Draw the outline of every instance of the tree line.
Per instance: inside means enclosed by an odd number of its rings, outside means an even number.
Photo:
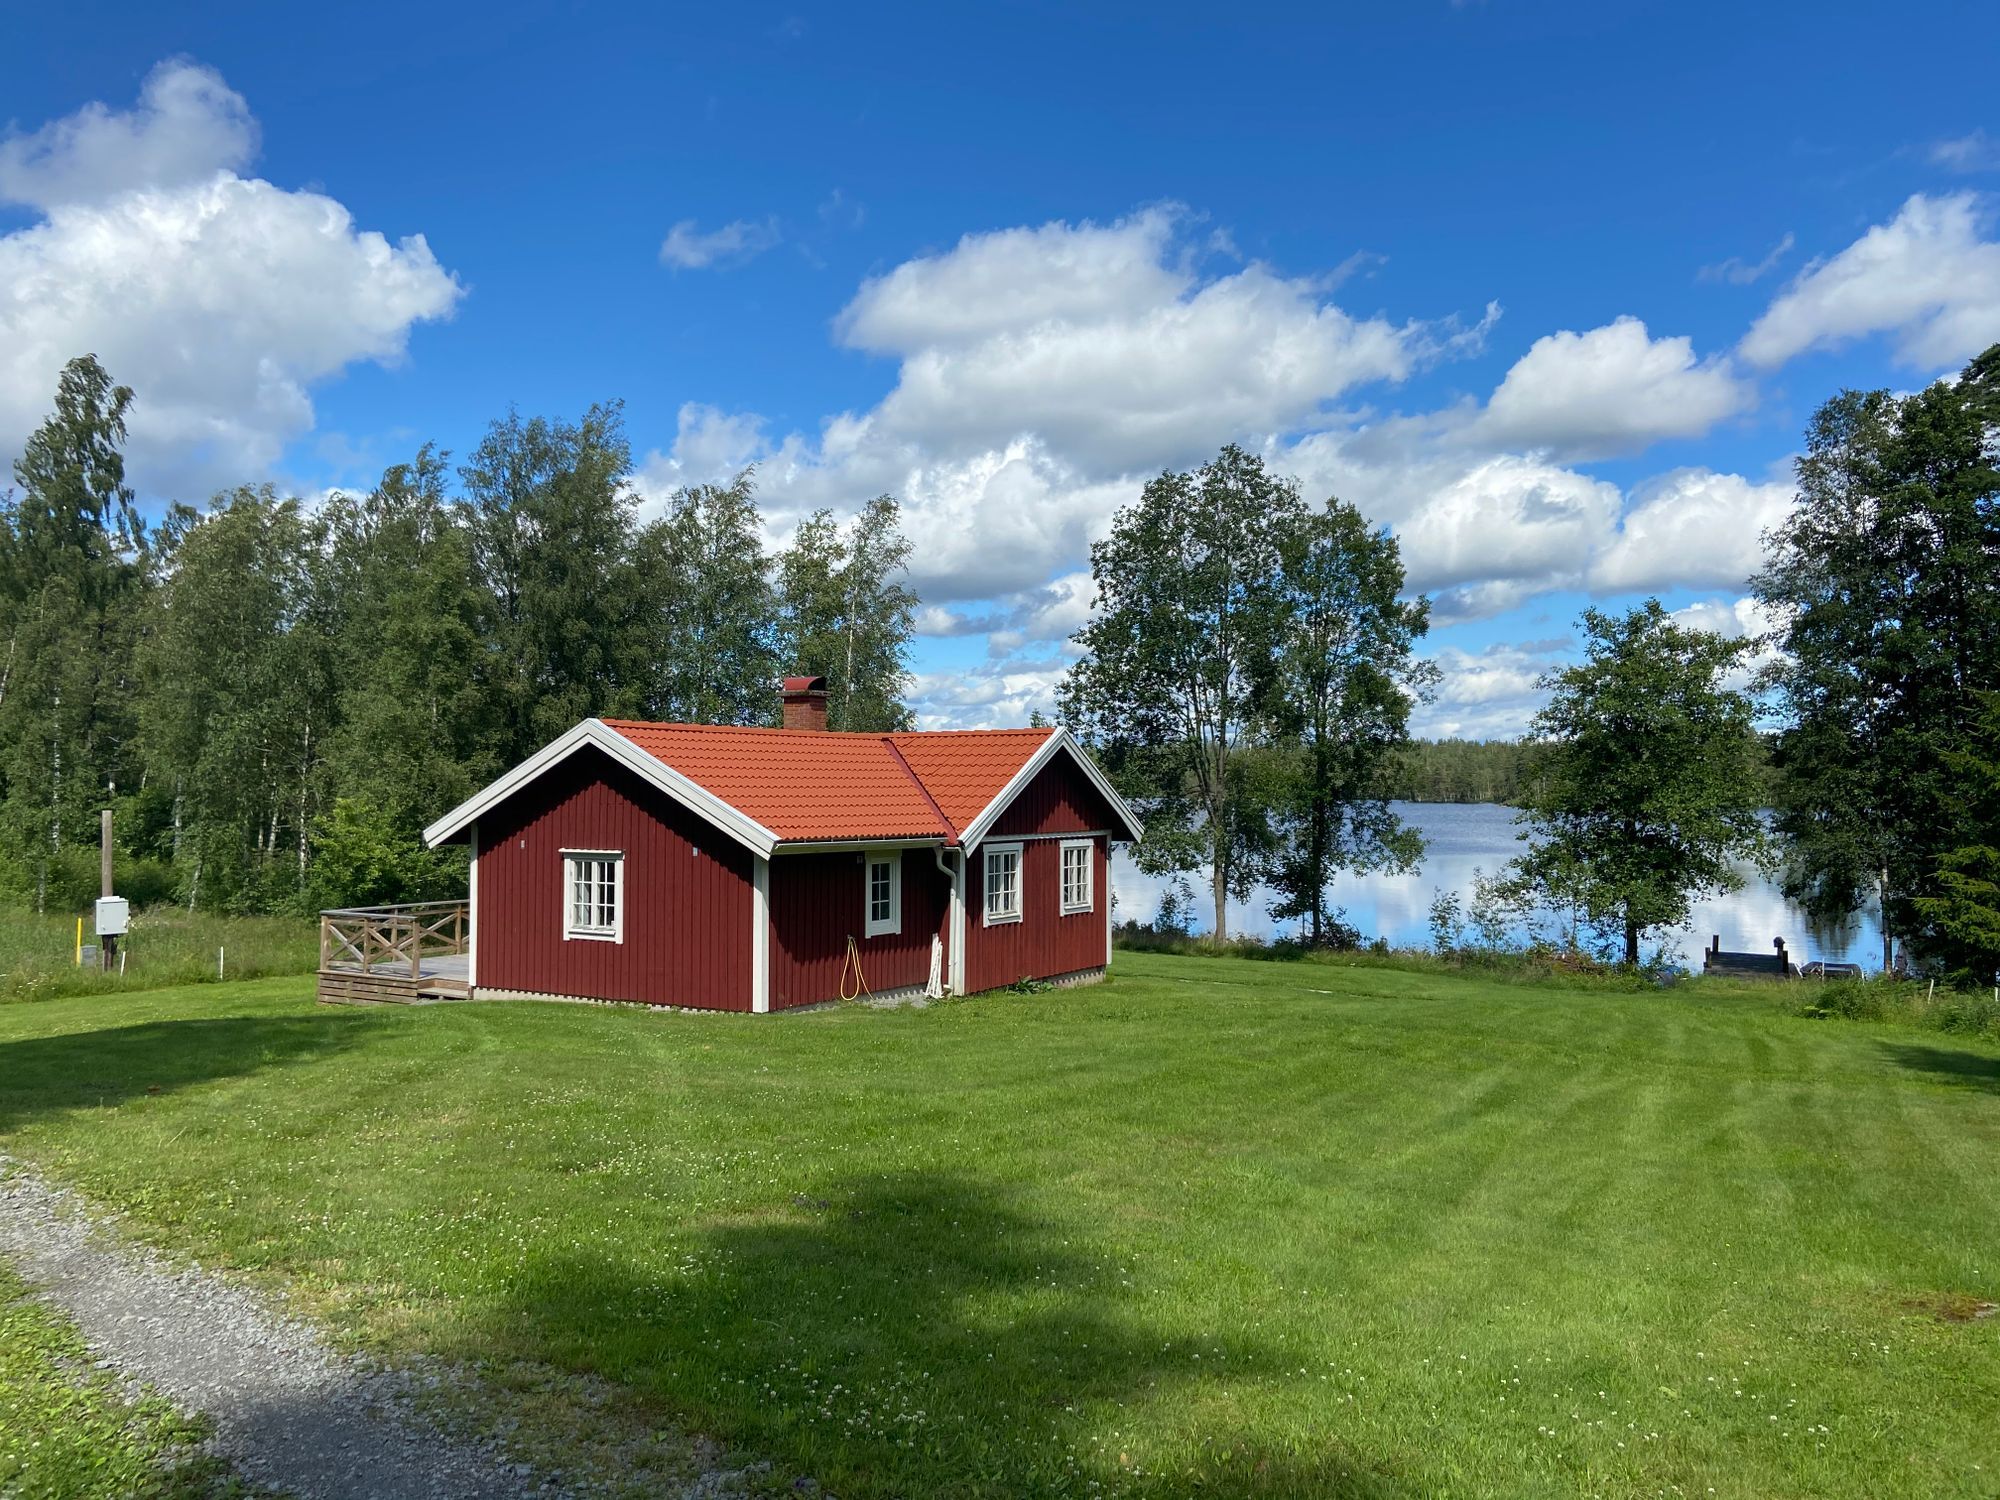
[[[1270,911],[1314,944],[1356,941],[1325,893],[1337,872],[1413,869],[1422,843],[1387,807],[1391,797],[1478,795],[1518,806],[1525,849],[1482,893],[1535,937],[1639,963],[1645,938],[1685,924],[1697,898],[1740,888],[1745,862],[1771,869],[1814,919],[1837,923],[1867,906],[1880,912],[1885,969],[1900,953],[1928,972],[1991,985],[2000,969],[2000,344],[1914,395],[1844,391],[1821,406],[1808,431],[1795,511],[1764,539],[1767,559],[1752,588],[1777,625],[1769,637],[1729,639],[1679,623],[1655,598],[1621,614],[1585,611],[1582,660],[1540,680],[1548,699],[1518,746],[1411,745],[1408,715],[1436,678],[1413,651],[1427,624],[1426,602],[1406,600],[1396,542],[1337,499],[1309,507],[1294,485],[1233,446],[1196,471],[1159,476],[1092,550],[1100,613],[1074,639],[1080,654],[1059,695],[1062,715],[1094,747],[1149,823],[1137,860],[1156,874],[1208,873],[1212,933],[1227,938],[1227,904],[1263,882],[1277,891]],[[1775,659],[1750,676],[1763,646]]]
[[[1795,512],[1766,539],[1767,564],[1752,587],[1778,625],[1768,641],[1726,640],[1679,623],[1655,600],[1620,614],[1585,612],[1582,660],[1542,679],[1548,701],[1519,746],[1411,745],[1408,721],[1438,677],[1419,653],[1429,602],[1408,596],[1396,539],[1338,499],[1308,504],[1296,484],[1233,445],[1199,468],[1155,477],[1091,550],[1097,604],[1058,694],[1058,713],[1098,754],[1150,825],[1136,858],[1155,873],[1207,872],[1213,931],[1227,935],[1227,902],[1269,885],[1275,914],[1314,944],[1356,940],[1326,893],[1340,871],[1415,869],[1423,846],[1388,804],[1399,797],[1474,795],[1519,806],[1528,847],[1495,887],[1525,913],[1560,916],[1560,939],[1625,957],[1760,860],[1822,921],[1879,909],[1885,944],[1939,973],[1993,977],[2000,952],[2000,346],[1919,393],[1842,392],[1819,409],[1808,432]],[[818,512],[776,553],[763,547],[753,477],[683,489],[642,519],[618,405],[596,405],[576,421],[504,416],[461,464],[426,446],[367,491],[311,506],[252,485],[142,525],[121,458],[132,395],[87,356],[64,369],[52,414],[25,447],[0,510],[0,897],[74,908],[91,894],[97,809],[114,806],[132,895],[235,910],[286,910],[456,892],[463,869],[417,843],[423,822],[588,714],[725,723],[773,722],[773,679],[791,669],[828,676],[834,727],[904,728],[914,610],[896,501],[879,496],[848,524]],[[1764,644],[1774,662],[1744,681]]]
[[[458,467],[434,445],[389,468],[371,490],[308,506],[267,486],[241,486],[199,508],[177,503],[150,529],[138,516],[121,457],[132,394],[86,355],[63,370],[53,413],[27,443],[0,508],[0,899],[71,910],[95,894],[99,808],[114,808],[123,888],[136,898],[239,911],[284,911],[461,893],[463,855],[420,847],[424,823],[587,715],[737,724],[776,723],[775,678],[794,669],[827,676],[834,727],[881,731],[909,727],[907,656],[917,600],[902,581],[909,549],[893,497],[875,498],[848,524],[821,510],[775,553],[764,546],[752,474],[677,491],[656,517],[642,520],[619,405],[599,404],[574,421],[507,414]]]
[[[1489,803],[1517,806],[1523,791],[1534,746],[1521,740],[1477,740],[1451,737],[1436,739],[1410,739],[1385,766],[1386,794],[1394,800],[1430,803]]]

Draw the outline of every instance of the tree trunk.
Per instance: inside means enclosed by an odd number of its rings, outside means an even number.
[[[1624,926],[1625,963],[1635,967],[1639,964],[1639,945],[1640,929],[1628,912]]]
[[[1226,867],[1218,849],[1218,855],[1212,866],[1212,886],[1214,921],[1213,926],[1215,941],[1219,944],[1227,940],[1227,925],[1226,906],[1228,881]]]
[[[1886,868],[1879,871],[1878,892],[1882,947],[1882,973],[1887,974],[1891,971],[1893,962],[1893,936],[1891,930],[1887,902],[1889,873]]]

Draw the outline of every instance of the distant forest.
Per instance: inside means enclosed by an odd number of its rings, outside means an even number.
[[[1388,796],[1393,800],[1439,803],[1497,803],[1516,806],[1534,755],[1533,745],[1518,741],[1487,741],[1447,738],[1432,740],[1416,739],[1401,747],[1388,769]]]
[[[1388,770],[1387,797],[1392,800],[1437,803],[1492,803],[1520,806],[1540,747],[1532,740],[1479,740],[1445,738],[1412,740],[1399,749]],[[1767,787],[1766,804],[1771,806],[1777,795],[1772,767],[1773,742],[1769,736],[1758,737],[1758,760]]]

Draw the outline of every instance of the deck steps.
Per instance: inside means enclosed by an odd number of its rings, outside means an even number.
[[[334,1004],[422,1004],[468,1000],[470,996],[469,986],[463,982],[428,975],[415,979],[408,976],[338,969],[324,969],[318,972],[317,997],[320,1002]]]

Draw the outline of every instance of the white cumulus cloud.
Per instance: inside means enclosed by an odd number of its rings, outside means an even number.
[[[1835,257],[1809,265],[1772,303],[1741,341],[1740,354],[1755,365],[1772,368],[1803,352],[1878,333],[1893,334],[1898,360],[1915,370],[1934,371],[1962,361],[2000,339],[2000,244],[1985,237],[1990,219],[1981,200],[1969,192],[1940,197],[1917,194],[1908,199],[1892,221],[1874,226]]]
[[[1790,482],[1756,483],[1738,475],[1689,467],[1663,475],[1635,489],[1617,535],[1592,561],[1589,584],[1599,592],[1639,592],[1681,587],[1742,587],[1763,564],[1762,536],[1790,514],[1796,493]]]
[[[656,483],[712,476],[704,468],[758,462],[760,492],[776,536],[819,505],[848,513],[865,497],[887,492],[901,499],[913,544],[912,583],[933,604],[1013,596],[1076,568],[1151,473],[1208,458],[1224,442],[1319,424],[1329,404],[1361,384],[1397,381],[1426,363],[1475,346],[1493,313],[1471,325],[1352,316],[1329,300],[1322,278],[1284,276],[1256,263],[1205,276],[1179,235],[1183,212],[1158,207],[1109,224],[1060,223],[967,236],[948,250],[914,259],[863,285],[834,324],[848,345],[898,360],[895,384],[873,408],[828,416],[815,432],[769,436],[756,416],[690,409],[672,449],[647,461]]]
[[[98,201],[132,189],[167,189],[201,183],[217,173],[246,166],[256,154],[260,134],[245,102],[213,69],[178,59],[159,64],[143,82],[136,108],[117,113],[97,101],[32,133],[15,133],[0,141],[0,199],[47,209],[70,203]]]
[[[1719,422],[1752,406],[1755,389],[1735,376],[1724,360],[1699,361],[1688,337],[1651,338],[1643,321],[1623,316],[1609,324],[1582,333],[1563,331],[1544,336],[1512,367],[1467,436],[1490,446],[1541,450],[1572,459],[1600,458],[1638,451],[1663,439],[1700,436]]]
[[[463,291],[419,234],[397,241],[357,227],[342,204],[322,194],[287,190],[235,173],[255,149],[256,129],[241,100],[210,69],[170,62],[150,74],[136,109],[119,114],[99,104],[0,146],[0,191],[43,210],[39,221],[0,237],[0,454],[14,454],[48,409],[62,364],[79,353],[95,353],[116,380],[134,387],[129,468],[142,490],[187,494],[267,475],[286,444],[314,425],[310,387],[357,361],[395,362],[416,323],[449,315]]]

